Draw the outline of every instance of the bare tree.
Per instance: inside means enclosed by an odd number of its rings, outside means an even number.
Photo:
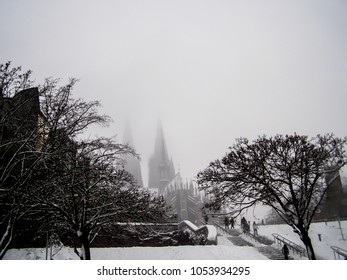
[[[117,156],[122,156],[128,153],[135,153],[128,146],[115,143],[112,139],[102,138],[91,140],[81,140],[81,134],[92,125],[98,125],[107,126],[110,121],[108,116],[99,114],[98,109],[101,104],[97,101],[87,102],[81,99],[73,98],[72,91],[77,79],[71,79],[65,86],[59,86],[59,79],[47,79],[40,89],[42,96],[41,109],[49,130],[47,138],[43,145],[43,150],[48,156],[42,161],[36,175],[31,184],[35,186],[35,193],[30,195],[34,205],[40,205],[35,212],[40,211],[47,214],[50,220],[54,219],[55,227],[70,235],[77,236],[83,248],[83,259],[90,259],[90,244],[101,225],[101,216],[105,219],[110,215],[106,210],[109,203],[110,195],[105,194],[107,182],[111,180],[119,179],[115,174],[116,167],[120,163]],[[125,184],[119,180],[118,185]]]
[[[65,158],[49,162],[51,169],[42,182],[37,181],[36,192],[32,195],[45,213],[53,220],[57,230],[69,236],[72,241],[76,240],[81,246],[81,251],[75,250],[82,260],[91,259],[90,245],[101,230],[112,225],[116,222],[125,221],[142,221],[151,219],[156,220],[164,213],[162,209],[164,201],[155,198],[148,192],[138,187],[132,175],[126,172],[123,167],[122,156],[128,153],[134,153],[132,149],[125,145],[115,143],[107,139],[103,138],[87,142],[73,143],[73,150],[65,154]]]
[[[0,155],[0,219],[0,258],[4,255],[12,238],[16,222],[25,216],[25,221],[37,221],[46,230],[53,228],[63,235],[77,239],[82,248],[81,252],[76,251],[82,259],[90,259],[90,245],[100,230],[118,221],[134,221],[157,220],[165,217],[165,204],[163,199],[152,196],[149,192],[139,188],[131,175],[124,171],[124,156],[129,153],[138,156],[133,149],[126,145],[118,144],[115,139],[100,137],[93,139],[83,139],[83,133],[93,125],[107,126],[111,120],[108,116],[99,114],[100,103],[96,101],[87,102],[73,97],[72,91],[77,79],[70,79],[66,85],[60,86],[58,79],[46,79],[41,87],[26,91],[26,87],[32,85],[30,79],[31,71],[21,74],[21,68],[10,69],[10,64],[0,65],[1,74]],[[29,102],[27,97],[32,97],[35,102]],[[18,89],[22,94],[18,95]]]
[[[22,193],[29,188],[27,182],[31,176],[35,167],[39,161],[42,155],[38,146],[40,126],[39,120],[39,93],[37,88],[29,88],[33,85],[30,79],[31,72],[29,71],[22,73],[20,67],[15,68],[11,68],[11,62],[4,64],[0,64],[0,210],[0,260],[4,255],[12,239],[16,222],[24,216],[27,210],[25,198]]]
[[[0,64],[0,96],[10,98],[17,94],[19,92],[26,89],[33,87],[33,82],[31,79],[32,71],[30,70],[23,72],[21,66],[12,68],[11,63],[12,62],[8,62],[4,64]]]
[[[326,174],[338,171],[346,162],[346,153],[344,149],[347,139],[338,138],[331,134],[323,135],[310,139],[306,136],[301,136],[296,135],[279,135],[271,137],[262,136],[251,143],[245,138],[238,139],[235,145],[231,147],[229,153],[221,159],[210,163],[206,169],[198,174],[198,181],[200,188],[206,190],[211,196],[211,202],[207,205],[210,209],[217,210],[226,205],[233,209],[241,211],[258,203],[272,207],[282,218],[298,234],[305,245],[310,259],[317,259],[308,233],[312,219],[327,189],[327,186],[324,179]]]
[[[93,125],[102,126],[108,126],[112,120],[109,116],[100,114],[99,109],[101,105],[99,101],[86,101],[80,98],[74,98],[72,91],[78,80],[73,78],[69,79],[67,85],[59,86],[60,80],[50,78],[45,80],[44,84],[39,88],[42,99],[41,104],[41,110],[46,119],[50,132],[51,143],[58,144],[60,136],[67,137],[72,140],[83,133]]]
[[[90,245],[101,229],[121,220],[143,220],[150,217],[155,221],[164,211],[158,211],[164,203],[163,199],[154,198],[150,193],[140,189],[130,174],[124,171],[124,156],[128,154],[138,156],[132,148],[127,145],[117,143],[115,139],[102,137],[86,140],[82,140],[81,134],[92,125],[108,125],[110,117],[99,114],[97,109],[101,104],[95,101],[89,102],[72,98],[72,90],[77,80],[71,79],[68,84],[62,87],[58,87],[58,80],[47,79],[41,90],[43,98],[41,107],[49,128],[48,139],[44,142],[43,149],[49,156],[46,160],[41,162],[41,168],[33,182],[35,192],[31,195],[34,205],[39,205],[42,210],[53,220],[58,231],[68,234],[72,240],[76,239],[81,246],[81,252],[75,251],[82,259],[90,259]]]
[[[90,244],[98,232],[114,213],[109,209],[112,204],[114,192],[129,182],[129,178],[120,173],[114,164],[117,154],[121,154],[127,152],[129,148],[99,139],[88,143],[84,142],[81,143],[71,142],[72,148],[68,153],[66,149],[64,154],[56,158],[52,158],[46,163],[50,166],[49,170],[43,167],[43,180],[36,180],[32,183],[36,185],[35,192],[32,197],[40,207],[42,211],[54,221],[54,226],[60,231],[75,239],[76,237],[82,246],[81,259],[90,259]],[[112,190],[111,183],[115,184],[115,189]]]

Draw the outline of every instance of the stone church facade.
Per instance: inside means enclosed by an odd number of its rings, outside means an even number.
[[[163,195],[166,201],[172,208],[173,213],[177,218],[177,222],[184,220],[188,220],[194,223],[198,223],[201,219],[202,196],[193,183],[184,182],[181,176],[180,172],[175,172],[173,161],[169,156],[163,129],[160,123],[157,129],[157,133],[155,143],[154,152],[149,161],[149,176],[148,187],[160,195]]]

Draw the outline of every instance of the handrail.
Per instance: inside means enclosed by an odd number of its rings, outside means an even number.
[[[218,229],[217,230],[222,232],[222,234],[225,233],[223,234],[228,234],[228,231],[216,222],[214,222],[214,226]]]
[[[272,235],[274,236],[274,240],[276,243],[276,240],[280,242],[278,243],[284,243],[289,246],[289,247],[292,251],[297,253],[301,256],[306,256],[306,250],[302,247],[286,238],[278,234],[274,233]]]
[[[343,259],[347,259],[347,251],[339,247],[335,246],[331,246],[331,248],[333,251],[334,255],[334,259],[340,259],[340,255]]]

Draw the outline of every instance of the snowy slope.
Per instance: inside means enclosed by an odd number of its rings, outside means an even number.
[[[261,254],[255,249],[251,247],[241,247],[235,246],[224,237],[218,237],[218,245],[198,246],[183,246],[161,247],[139,247],[117,248],[93,248],[91,253],[94,260],[213,260],[222,259],[245,260],[263,260],[267,258]],[[13,249],[9,250],[4,259],[10,260],[21,259],[23,260],[28,259],[45,259],[45,248],[39,248],[37,249]],[[76,255],[71,248],[63,248],[58,254],[54,256],[54,259],[78,259]]]
[[[334,259],[334,255],[331,246],[337,246],[347,251],[347,221],[341,221],[342,234],[339,225],[337,221],[331,221],[333,222],[321,223],[312,223],[309,232],[314,249],[318,258],[327,260]],[[273,225],[259,226],[258,230],[260,235],[264,235],[271,239],[273,239],[272,233],[276,233],[281,235],[301,246],[305,247],[299,237],[299,235],[293,232],[292,228],[284,224],[280,225]],[[321,235],[321,241],[319,241],[318,233]]]
[[[161,247],[143,247],[121,248],[93,248],[91,253],[94,260],[189,260],[266,260],[267,258],[257,251],[256,247],[238,246],[233,245],[225,236],[218,236],[218,245],[200,246],[183,246]],[[328,222],[328,224],[322,223],[315,223],[311,225],[310,234],[317,256],[323,259],[334,259],[333,252],[329,246],[339,246],[347,251],[347,241],[343,239],[337,222]],[[277,233],[298,244],[302,245],[298,235],[294,233],[290,227],[286,225],[267,225],[259,227],[259,234],[266,236],[272,239],[272,233]],[[25,260],[45,259],[45,248],[37,249],[13,249],[9,250],[4,259],[11,260],[16,260],[20,259]],[[54,259],[78,259],[76,255],[71,248],[63,248],[59,253],[54,256]],[[347,239],[347,221],[341,222],[344,238]],[[318,233],[321,234],[322,242],[318,238]]]

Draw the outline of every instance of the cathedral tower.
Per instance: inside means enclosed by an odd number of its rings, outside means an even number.
[[[136,157],[130,154],[128,154],[125,158],[126,163],[124,167],[126,171],[133,175],[139,186],[143,187],[143,182],[142,178],[140,160]],[[128,144],[130,146],[134,148],[131,131],[130,129],[130,125],[128,122],[124,129],[123,142],[124,144]]]
[[[163,129],[160,123],[158,125],[154,152],[149,161],[149,182],[148,184],[149,188],[156,189],[158,190],[158,193],[163,193],[164,189],[175,176],[175,172],[173,163],[171,158],[169,159],[167,148],[164,135]]]

